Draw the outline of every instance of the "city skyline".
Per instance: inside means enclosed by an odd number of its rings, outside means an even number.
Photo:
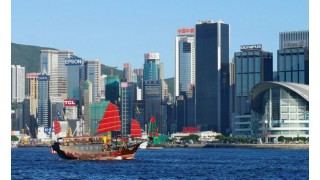
[[[250,0],[237,2],[204,1],[200,4],[192,1],[178,1],[162,3],[133,3],[129,1],[110,3],[99,1],[89,4],[81,1],[76,4],[66,1],[62,7],[59,2],[37,2],[37,6],[18,0],[13,0],[11,6],[12,15],[11,24],[11,42],[21,44],[51,47],[61,50],[70,50],[83,59],[99,59],[101,63],[110,66],[117,66],[120,70],[124,63],[132,63],[132,69],[143,67],[143,53],[154,52],[159,52],[165,67],[165,78],[174,77],[175,48],[174,44],[179,28],[194,27],[199,20],[207,20],[222,21],[230,25],[230,44],[229,61],[231,61],[234,52],[239,51],[240,45],[255,44],[262,44],[263,50],[275,53],[279,46],[279,33],[288,31],[309,30],[309,1],[271,1],[259,2]],[[276,60],[273,65],[273,69],[276,70]]]

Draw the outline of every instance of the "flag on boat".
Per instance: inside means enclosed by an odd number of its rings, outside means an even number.
[[[54,121],[54,130],[55,134],[57,134],[61,132],[61,127],[59,121],[55,120]]]
[[[136,106],[136,114],[140,114],[140,112],[138,106]]]
[[[131,137],[142,137],[140,125],[140,123],[134,119],[132,119],[131,122]]]

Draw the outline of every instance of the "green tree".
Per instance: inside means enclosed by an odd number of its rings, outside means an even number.
[[[19,139],[17,136],[13,135],[11,135],[11,141],[18,141]]]
[[[278,139],[279,142],[284,142],[285,141],[285,137],[283,136],[279,136]]]

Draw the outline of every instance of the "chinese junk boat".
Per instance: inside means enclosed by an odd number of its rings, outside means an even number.
[[[58,141],[52,145],[52,149],[62,158],[66,159],[87,160],[110,160],[133,159],[135,154],[142,141],[141,139],[134,139],[133,141],[129,138],[118,136],[115,138],[111,138],[111,132],[117,131],[121,131],[121,125],[118,107],[110,102],[109,103],[103,117],[98,126],[97,133],[93,136],[68,137],[64,138],[58,138]],[[132,119],[131,122],[131,138],[141,138],[141,133],[140,124],[136,120]],[[107,133],[104,135],[98,135],[102,133]],[[58,127],[57,130],[61,130]]]

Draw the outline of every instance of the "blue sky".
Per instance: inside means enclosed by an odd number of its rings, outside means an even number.
[[[279,32],[309,29],[309,1],[303,0],[264,0],[219,0],[170,0],[154,1],[146,0],[132,1],[126,0],[118,1],[104,0],[86,1],[82,0],[72,1],[59,0],[37,1],[11,0],[11,39],[13,43],[51,47],[63,50],[71,50],[77,55],[87,60],[98,59],[104,64],[110,66],[116,66],[121,70],[124,63],[130,63],[133,68],[142,68],[144,61],[144,53],[151,52],[159,52],[161,60],[165,66],[165,78],[174,77],[174,43],[178,28],[185,27],[193,27],[198,20],[221,20],[229,24],[231,28],[230,51],[230,61],[234,52],[240,51],[240,45],[249,44],[262,44],[264,50],[274,52],[274,69],[276,60],[276,52],[279,46]]]

